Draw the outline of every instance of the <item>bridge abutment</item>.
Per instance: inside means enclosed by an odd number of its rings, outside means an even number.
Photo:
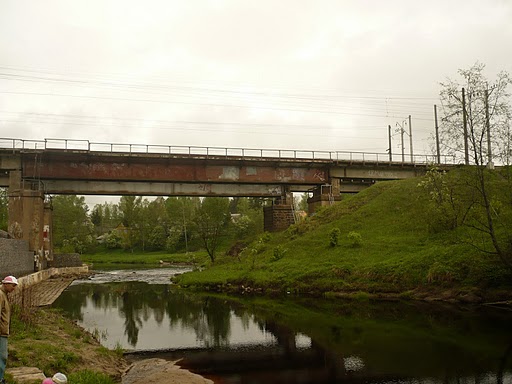
[[[308,214],[310,215],[314,213],[321,207],[325,206],[329,206],[342,199],[340,194],[341,188],[341,184],[340,179],[332,178],[330,180],[330,184],[321,185],[313,189],[313,196],[307,200],[308,204]]]
[[[11,171],[9,175],[8,206],[8,231],[12,238],[24,240],[28,243],[29,251],[33,252],[35,257],[34,262],[34,269],[43,269],[47,267],[47,261],[51,259],[53,254],[52,247],[52,238],[51,234],[52,224],[52,212],[51,205],[45,201],[44,192],[38,189],[33,189],[33,183],[25,183],[22,179],[21,171]]]
[[[275,204],[270,206],[264,207],[264,231],[269,232],[275,232],[287,229],[291,225],[295,223],[293,210],[291,204]]]

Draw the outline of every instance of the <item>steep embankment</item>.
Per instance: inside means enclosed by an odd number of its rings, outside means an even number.
[[[420,186],[421,178],[399,181],[381,182],[356,195],[348,197],[341,202],[322,210],[315,215],[281,233],[261,236],[259,240],[248,245],[239,258],[221,257],[214,265],[203,270],[181,275],[175,280],[179,285],[211,290],[259,291],[269,293],[325,294],[344,295],[348,294],[410,297],[478,302],[508,298],[512,274],[502,264],[496,256],[482,252],[464,239],[473,236],[468,227],[460,226],[452,229],[443,224],[444,216],[453,214],[435,208],[431,203],[431,195]],[[477,240],[479,245],[490,249],[490,240],[482,235]]]

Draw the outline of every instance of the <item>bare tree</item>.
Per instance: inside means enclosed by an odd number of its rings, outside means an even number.
[[[512,269],[512,237],[509,230],[511,210],[512,210],[510,167],[510,128],[511,114],[510,95],[506,89],[511,83],[510,74],[501,71],[494,82],[488,82],[483,73],[485,65],[477,63],[467,70],[458,70],[462,82],[450,79],[441,84],[440,94],[444,115],[440,129],[441,144],[445,152],[449,152],[470,165],[465,170],[464,184],[459,187],[464,188],[469,214],[463,224],[473,229],[470,243],[483,251],[497,255],[506,266]],[[477,242],[476,239],[489,239],[493,249],[487,249],[484,241]],[[495,160],[504,167],[494,170]],[[484,236],[475,236],[476,232]]]
[[[442,152],[451,154],[462,160],[466,149],[469,156],[468,163],[478,165],[487,165],[493,161],[493,155],[501,164],[510,164],[510,144],[511,138],[510,123],[512,114],[509,94],[507,88],[511,83],[511,76],[506,72],[500,72],[494,82],[488,82],[483,73],[485,65],[477,63],[467,70],[458,70],[462,81],[449,79],[441,83],[441,90],[440,95],[444,116],[441,121],[440,134]],[[464,119],[466,123],[466,129],[464,129]]]

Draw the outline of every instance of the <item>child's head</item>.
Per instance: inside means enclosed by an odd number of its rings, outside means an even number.
[[[42,384],[54,384],[53,380],[50,378],[45,378],[42,382]]]

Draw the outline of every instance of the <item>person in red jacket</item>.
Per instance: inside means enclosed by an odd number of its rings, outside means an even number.
[[[7,340],[9,335],[11,311],[9,300],[7,295],[16,289],[18,282],[14,276],[7,276],[2,280],[2,284],[0,287],[0,383],[5,384],[4,376],[8,354],[8,349]]]

